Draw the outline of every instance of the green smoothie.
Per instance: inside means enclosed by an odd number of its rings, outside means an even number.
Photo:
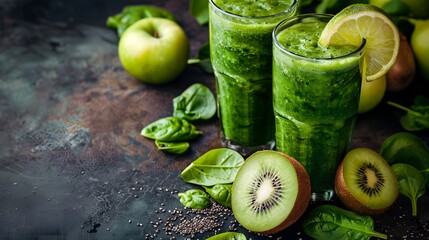
[[[217,82],[217,90],[219,106],[219,113],[224,143],[233,148],[250,148],[250,152],[242,151],[245,155],[259,149],[270,148],[274,147],[274,117],[272,103],[272,31],[277,24],[286,17],[295,14],[295,0],[277,1],[270,1],[236,0],[232,1],[222,0],[210,0],[210,33],[211,61],[214,69]]]
[[[320,34],[330,17],[312,17],[304,15],[297,17],[298,21],[283,22],[276,30],[276,40],[273,49],[273,100],[276,130],[276,149],[292,156],[302,163],[310,176],[312,186],[313,198],[328,200],[332,197],[335,173],[340,161],[345,155],[350,145],[352,133],[357,115],[361,82],[361,77],[359,67],[363,50],[350,46],[342,46],[322,48],[317,45]]]

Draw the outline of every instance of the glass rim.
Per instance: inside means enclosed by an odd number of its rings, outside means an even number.
[[[322,61],[337,60],[355,55],[363,51],[364,48],[366,44],[366,39],[362,37],[362,41],[359,47],[351,52],[344,55],[331,58],[321,58],[323,57],[318,58],[305,56],[295,53],[287,49],[280,44],[277,39],[277,31],[287,22],[288,22],[299,19],[303,19],[309,17],[328,17],[332,18],[334,16],[333,14],[317,13],[304,13],[306,14],[301,14],[289,17],[289,18],[283,20],[274,28],[272,32],[273,42],[277,48],[281,50],[284,53],[292,56],[298,58],[309,60],[318,61],[318,60]]]
[[[218,11],[219,11],[224,14],[229,16],[230,17],[238,18],[243,19],[256,19],[261,20],[276,17],[282,16],[288,13],[292,12],[292,10],[296,8],[298,3],[298,0],[292,0],[292,4],[286,9],[285,10],[274,14],[263,16],[245,16],[229,12],[219,7],[214,1],[215,0],[209,0],[210,4]]]

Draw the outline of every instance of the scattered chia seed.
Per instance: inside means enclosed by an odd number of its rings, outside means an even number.
[[[202,209],[192,209],[184,207],[171,209],[164,209],[165,203],[161,203],[159,208],[154,211],[158,214],[157,220],[149,221],[153,228],[153,233],[145,235],[145,239],[154,239],[157,235],[162,236],[162,234],[167,236],[167,239],[177,239],[171,235],[181,236],[186,239],[194,239],[199,234],[207,233],[218,234],[224,226],[224,225],[229,223],[228,229],[235,231],[237,228],[238,223],[235,219],[230,221],[224,221],[233,216],[231,209],[220,205],[214,202],[210,208]],[[167,192],[174,196],[177,191],[169,189],[158,188],[158,190]]]
[[[380,232],[383,232],[387,234],[389,239],[397,239],[412,240],[417,239],[422,240],[424,239],[429,240],[429,221],[423,222],[417,217],[412,217],[409,213],[409,209],[404,209],[403,213],[393,216],[394,224],[387,225],[383,224],[383,219],[379,219],[375,222],[379,227]],[[403,209],[397,209],[402,211]]]

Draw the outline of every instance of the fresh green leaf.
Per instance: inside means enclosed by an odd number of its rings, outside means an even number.
[[[181,176],[184,181],[195,184],[205,186],[212,186],[218,184],[229,184],[233,182],[238,171],[244,162],[244,158],[237,152],[231,149],[225,148],[219,148],[210,150],[191,163],[187,168],[182,171]]]
[[[245,240],[247,239],[245,235],[241,233],[235,232],[223,232],[225,233],[221,233],[208,238],[205,240]]]
[[[325,240],[348,239],[352,240],[369,239],[372,237],[377,237],[383,239],[388,239],[386,234],[374,231],[374,220],[369,216],[360,215],[356,213],[331,205],[321,205],[311,211],[303,221],[303,229],[306,234],[311,237],[318,240]]]
[[[203,25],[209,22],[208,0],[190,0],[190,11],[192,16],[195,17],[195,18],[200,25]]]
[[[204,188],[209,195],[218,203],[224,206],[229,207],[231,206],[231,200],[232,184],[218,184],[213,186],[209,187],[204,186]]]
[[[403,128],[409,131],[417,131],[422,130],[429,129],[429,100],[423,96],[419,95],[414,99],[414,104],[408,108],[397,103],[391,102],[389,100],[388,104],[395,107],[400,109],[406,111],[405,115],[401,117],[400,122]]]
[[[410,165],[414,167],[420,171],[423,175],[425,180],[426,186],[429,187],[429,150],[422,139],[416,135],[406,132],[399,132],[388,137],[383,143],[380,150],[380,153],[390,165],[397,163],[405,163]]]
[[[142,135],[148,138],[161,141],[173,142],[174,141],[185,141],[190,140],[197,137],[197,136],[202,134],[202,132],[198,131],[196,127],[185,119],[174,117],[166,117],[151,123],[142,129],[141,134]]]
[[[187,142],[165,142],[157,140],[156,139],[155,143],[158,149],[159,150],[174,154],[183,154],[190,146],[191,145]]]
[[[174,109],[173,116],[186,119],[187,120],[192,121],[200,119],[210,119],[215,115],[216,111],[216,101],[214,96],[210,89],[204,85],[199,83],[195,83],[189,87],[180,95],[173,99],[173,107]]]
[[[207,208],[211,206],[210,196],[205,192],[203,190],[195,189],[191,189],[177,195],[180,197],[180,202],[186,207],[196,209],[202,209]]]
[[[425,150],[427,150],[427,148],[423,140],[419,137],[418,136],[411,133],[405,132],[400,132],[392,135],[385,139],[382,145],[380,150],[380,154],[384,159],[390,163],[388,164],[392,164],[394,163],[395,155],[402,149],[406,147],[410,147],[421,148]]]
[[[402,163],[398,163],[391,166],[396,175],[398,179],[399,188],[399,192],[403,195],[407,197],[411,200],[412,208],[412,215],[417,217],[417,199],[425,194],[425,183],[423,175],[415,168],[410,165]]]
[[[188,60],[188,64],[197,64],[197,66],[201,68],[204,72],[211,74],[213,74],[214,73],[210,58],[210,46],[209,42],[206,42],[199,50],[197,56],[194,58]]]
[[[382,9],[391,16],[407,16],[410,11],[409,7],[401,0],[390,0],[382,6]]]
[[[410,165],[414,167],[420,171],[423,175],[427,186],[429,187],[429,153],[427,150],[413,146],[409,146],[401,149],[390,159],[390,162],[392,162],[392,164],[401,163],[405,163]]]
[[[175,22],[175,17],[168,11],[164,9],[157,7],[149,5],[131,5],[123,8],[122,12],[107,18],[106,23],[107,27],[117,29],[117,33],[119,37],[122,36],[123,32],[130,26],[134,23],[143,18],[156,17],[169,19]]]
[[[306,7],[312,5],[313,1],[314,0],[300,0],[299,3],[301,8],[304,7]]]

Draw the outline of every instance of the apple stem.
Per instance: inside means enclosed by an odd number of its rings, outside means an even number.
[[[201,62],[201,60],[199,59],[188,59],[187,63],[190,64],[196,64]]]

